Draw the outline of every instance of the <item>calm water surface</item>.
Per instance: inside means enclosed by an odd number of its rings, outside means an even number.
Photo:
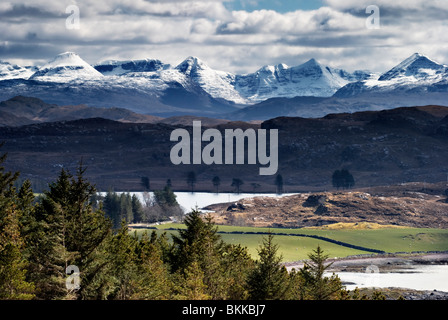
[[[369,287],[383,288],[392,287],[405,288],[419,290],[434,290],[448,292],[448,265],[419,265],[408,269],[404,269],[400,272],[380,273],[339,272],[335,272],[343,282],[347,282],[346,286],[348,290],[352,290],[356,288]]]

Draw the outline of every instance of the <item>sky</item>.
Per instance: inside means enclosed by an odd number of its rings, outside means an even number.
[[[121,60],[151,58],[175,65],[189,56],[199,57],[211,68],[240,74],[254,72],[263,66],[284,63],[290,66],[295,66],[314,58],[323,64],[352,71],[359,69],[383,73],[417,51],[440,63],[448,64],[448,1],[444,0],[220,0],[43,0],[23,0],[7,1],[1,0],[0,5],[0,60],[23,65],[42,65],[61,52],[74,51],[90,64],[112,59]],[[374,11],[365,10],[372,4],[376,6]],[[75,12],[79,10],[79,20]]]

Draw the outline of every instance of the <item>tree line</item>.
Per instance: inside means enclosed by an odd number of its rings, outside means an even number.
[[[339,170],[335,170],[331,176],[331,180],[333,187],[339,190],[340,188],[344,189],[348,189],[353,188],[355,184],[355,180],[352,174],[346,169]],[[189,171],[186,176],[186,182],[191,192],[194,192],[197,181],[196,173],[193,171]],[[276,193],[281,195],[284,191],[284,180],[282,174],[277,174],[274,179],[274,183],[276,187]],[[232,178],[232,181],[230,185],[233,189],[235,193],[241,193],[242,187],[244,185],[244,181],[240,178]],[[219,193],[222,182],[220,176],[214,176],[211,180],[215,193]],[[141,177],[141,184],[145,190],[150,191],[150,179],[147,177]],[[254,193],[261,185],[260,184],[253,182],[251,184]],[[167,179],[166,185],[171,188],[172,184],[171,179]]]
[[[311,253],[303,268],[288,273],[284,267],[272,234],[267,235],[258,249],[258,258],[253,260],[245,246],[225,243],[217,232],[217,227],[209,216],[204,216],[195,209],[184,217],[185,228],[169,239],[166,233],[144,233],[141,237],[129,231],[126,221],[131,213],[132,201],[126,200],[128,208],[118,229],[114,229],[112,219],[106,215],[104,209],[106,200],[98,202],[95,187],[84,178],[85,170],[81,165],[74,175],[63,168],[58,177],[41,196],[36,198],[27,179],[18,190],[13,185],[19,174],[5,171],[4,167],[0,167],[0,299],[78,299],[106,299],[110,300],[147,299],[230,299],[234,300],[255,299],[265,300],[270,299],[382,299],[381,294],[376,293],[371,297],[360,295],[358,291],[350,292],[346,290],[337,275],[323,276],[329,265],[325,263],[328,256],[319,247]],[[79,269],[79,273],[67,274],[67,270]],[[75,279],[79,280],[79,286],[70,286]],[[0,165],[5,159],[4,155],[0,160]]]
[[[193,171],[189,171],[186,175],[186,183],[191,192],[194,192],[196,187],[197,179],[196,173]],[[241,189],[245,182],[240,178],[233,178],[230,185],[233,189],[235,193],[241,193]],[[277,174],[274,180],[274,184],[276,185],[276,192],[279,194],[283,193],[283,178],[281,174]],[[212,185],[215,192],[218,193],[220,192],[220,188],[222,184],[221,178],[218,176],[214,176],[211,180]],[[140,178],[140,183],[144,190],[149,191],[150,189],[150,178],[145,176]],[[257,183],[252,183],[250,184],[252,187],[254,192],[261,185]],[[171,188],[172,184],[171,179],[167,179],[166,185]]]
[[[168,184],[161,190],[154,190],[152,197],[149,192],[143,192],[143,203],[136,194],[124,193],[117,193],[109,190],[104,196],[97,195],[92,197],[97,205],[101,203],[106,216],[111,220],[115,229],[119,228],[123,220],[128,224],[135,223],[151,223],[169,220],[170,218],[181,219],[184,213],[177,201],[176,196]]]

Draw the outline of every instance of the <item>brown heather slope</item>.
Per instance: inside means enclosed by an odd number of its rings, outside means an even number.
[[[235,122],[219,123],[224,120],[209,119],[203,124],[212,125],[224,135],[226,128],[278,129],[278,173],[282,175],[286,192],[312,192],[333,190],[330,177],[336,169],[347,169],[353,174],[357,187],[381,186],[412,182],[438,183],[447,179],[448,167],[448,107],[425,106],[344,114],[334,114],[318,119],[280,117],[259,123]],[[0,126],[0,141],[6,142],[0,152],[8,152],[7,170],[21,172],[21,179],[30,178],[37,193],[41,192],[46,183],[55,179],[62,167],[75,171],[80,159],[88,167],[87,176],[101,190],[142,191],[141,177],[146,176],[151,180],[151,189],[163,188],[169,178],[175,191],[186,191],[191,190],[186,181],[187,172],[195,171],[197,179],[195,191],[215,191],[212,180],[215,175],[221,178],[220,192],[233,192],[232,178],[241,178],[244,182],[240,192],[276,192],[275,176],[260,176],[259,171],[260,164],[252,165],[172,165],[170,158],[170,150],[177,142],[170,141],[170,133],[181,126],[192,133],[191,117],[173,119],[178,124],[154,123],[129,123],[129,121],[144,122],[141,118],[131,120],[113,108],[105,110],[90,108],[87,116],[93,116],[90,111],[108,112],[121,121],[114,121],[98,118],[30,124],[25,126]],[[9,112],[14,109],[17,117],[43,117],[56,112],[69,111],[73,107],[50,107],[30,98],[16,98],[5,104],[0,104],[0,111]],[[8,123],[15,120],[9,117]],[[438,193],[443,196],[444,189]],[[36,188],[39,183],[42,187]]]
[[[54,104],[49,104],[37,98],[20,96],[16,96],[8,100],[0,102],[0,126],[19,126],[36,123],[77,120],[100,117],[101,118],[123,122],[142,123],[154,123],[163,119],[162,118],[149,115],[139,114],[123,108],[109,107],[111,108],[100,108],[83,105],[67,105],[61,106]]]
[[[240,225],[262,227],[306,227],[327,225],[337,223],[353,223],[370,222],[385,225],[395,225],[415,227],[448,228],[448,204],[443,196],[413,191],[407,191],[395,194],[386,192],[388,188],[384,188],[383,195],[361,191],[326,192],[318,193],[308,193],[286,196],[280,198],[262,197],[244,199],[235,204],[230,203],[213,205],[204,208],[215,211],[212,215],[216,223],[223,224]]]

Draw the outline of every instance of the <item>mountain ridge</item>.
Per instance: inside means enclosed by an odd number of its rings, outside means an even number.
[[[212,69],[203,61],[197,57],[190,56],[176,66],[172,66],[156,59],[126,60],[108,60],[91,66],[75,53],[71,52],[66,52],[58,55],[36,71],[28,78],[22,75],[21,79],[33,79],[47,81],[67,81],[79,79],[100,79],[104,76],[142,76],[148,79],[157,80],[156,74],[168,70],[176,71],[189,77],[199,85],[214,98],[226,99],[235,103],[251,104],[270,98],[280,96],[276,91],[289,81],[294,84],[310,77],[311,85],[318,80],[320,75],[324,75],[325,79],[316,85],[314,89],[306,91],[303,87],[299,88],[291,85],[279,91],[281,96],[293,97],[302,95],[329,96],[349,81],[357,80],[369,72],[358,71],[351,73],[341,69],[336,69],[321,65],[313,58],[297,66],[290,67],[282,63],[272,66],[266,65],[252,73],[242,74],[236,74]],[[294,71],[305,72],[301,79],[293,79],[299,75]],[[5,75],[1,79],[15,79],[14,75]],[[248,84],[255,84],[257,88],[247,88]],[[158,77],[163,79],[164,74]]]
[[[330,113],[388,109],[401,106],[436,104],[448,105],[448,67],[416,52],[389,70],[380,74],[359,70],[352,72],[323,65],[313,58],[299,65],[291,67],[285,64],[266,65],[251,73],[239,75],[213,69],[197,57],[190,56],[177,65],[173,66],[156,59],[126,60],[111,60],[91,66],[75,53],[67,52],[59,55],[37,70],[29,67],[22,67],[2,62],[0,66],[0,100],[6,100],[18,95],[37,97],[51,103],[62,105],[76,105],[83,104],[94,107],[112,107],[125,108],[138,113],[164,117],[186,115],[226,118],[234,120],[263,120],[277,116],[293,116],[320,117]],[[309,103],[311,97],[318,98],[315,103]],[[280,107],[275,106],[274,101],[281,103]]]

